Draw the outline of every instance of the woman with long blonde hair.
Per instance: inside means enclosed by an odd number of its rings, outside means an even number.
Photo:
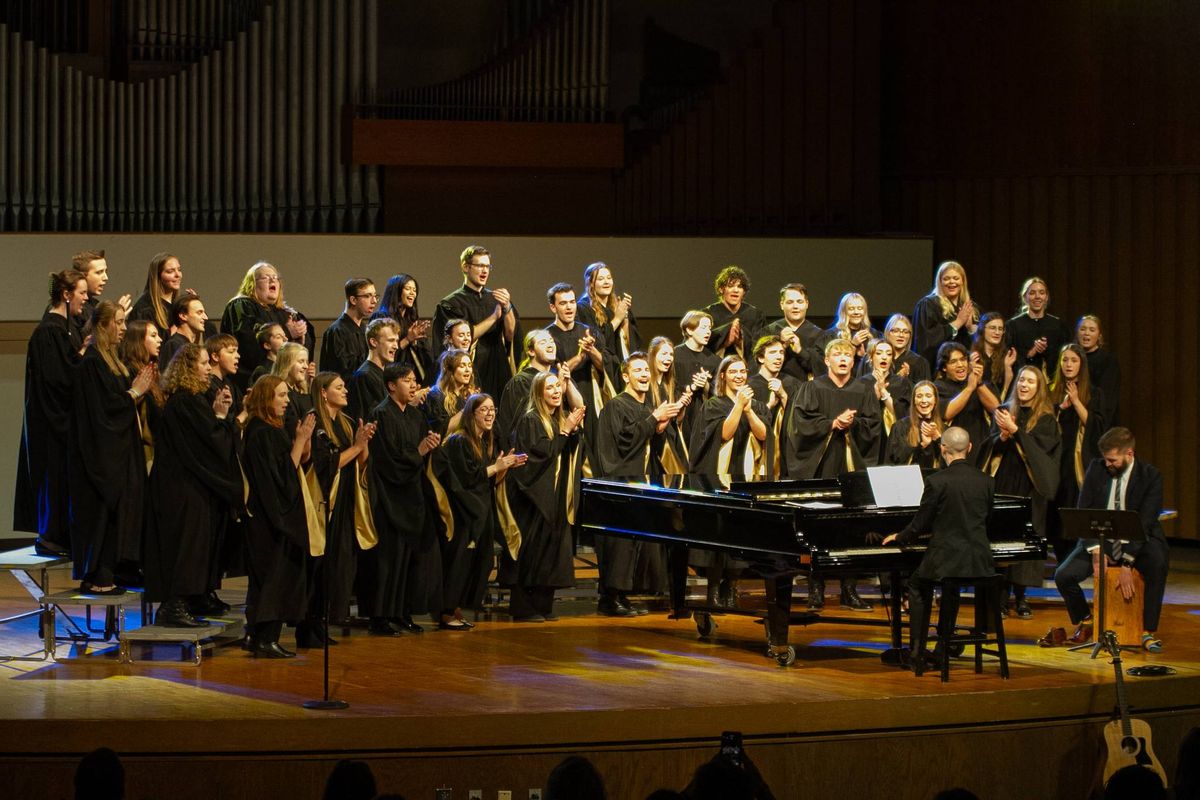
[[[172,325],[171,308],[181,292],[183,271],[179,259],[171,253],[161,252],[152,257],[149,266],[144,291],[134,304],[129,314],[129,321],[149,321],[156,327],[160,338],[164,342],[169,338]]]
[[[502,585],[510,587],[510,611],[515,621],[540,622],[556,620],[553,604],[555,589],[574,586],[572,528],[579,491],[582,423],[585,412],[583,405],[564,411],[564,384],[553,372],[543,372],[534,377],[526,413],[516,423],[513,434],[513,444],[517,452],[527,455],[527,463],[506,482],[506,498],[519,533],[519,541],[509,541],[501,556],[499,579]]]
[[[957,261],[945,261],[938,267],[931,292],[917,302],[913,315],[915,338],[914,350],[932,364],[942,344],[951,340],[970,348],[971,336],[978,330],[979,314],[970,297],[965,269]]]
[[[1050,370],[1061,347],[1071,339],[1069,333],[1063,322],[1057,317],[1048,313],[1050,295],[1047,282],[1042,277],[1032,276],[1022,283],[1019,294],[1020,302],[1017,314],[1008,321],[1008,334],[1011,345],[1017,349],[1018,365],[1031,364],[1046,372]]]
[[[1047,536],[1047,506],[1057,493],[1060,477],[1061,435],[1044,372],[1036,367],[1027,364],[1018,371],[1013,392],[1008,401],[993,412],[994,423],[980,464],[996,479],[995,488],[996,493],[1028,497],[1032,500],[1034,529],[1042,536]],[[1033,615],[1026,598],[1025,587],[1042,585],[1045,564],[1040,561],[1026,561],[1008,568],[1007,575],[1015,593],[1016,613],[1024,619]]]
[[[289,401],[285,422],[285,426],[289,433],[293,432],[300,419],[314,408],[310,392],[309,378],[313,371],[307,350],[300,343],[288,342],[281,347],[275,361],[272,366],[270,374],[281,379],[289,389]]]
[[[939,447],[942,432],[947,427],[941,416],[937,389],[933,381],[919,381],[913,388],[909,415],[897,421],[890,432],[883,462],[889,465],[917,464],[923,468],[939,468],[943,466]]]
[[[444,352],[439,359],[439,372],[434,386],[430,390],[424,405],[431,429],[443,437],[458,430],[461,421],[463,408],[467,399],[475,392],[473,366],[472,358],[468,352],[460,349],[451,349]]]
[[[856,366],[866,357],[866,347],[872,339],[882,338],[882,333],[871,326],[867,301],[863,295],[856,292],[848,292],[839,300],[833,324],[825,331],[827,339],[832,338],[845,339],[855,347],[855,364]]]
[[[105,595],[124,593],[116,577],[136,575],[141,557],[142,529],[146,473],[135,402],[148,392],[156,376],[154,365],[146,365],[133,376],[119,357],[118,347],[126,331],[125,310],[117,304],[105,300],[98,304],[90,322],[92,341],[73,373],[72,390],[73,405],[68,450],[70,510],[70,535],[74,574],[81,582],[81,592]]]

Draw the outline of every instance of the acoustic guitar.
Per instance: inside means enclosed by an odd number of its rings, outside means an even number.
[[[1119,717],[1107,723],[1104,729],[1104,736],[1107,749],[1107,758],[1103,773],[1103,780],[1105,784],[1116,771],[1129,765],[1140,765],[1154,771],[1167,787],[1168,780],[1164,769],[1152,750],[1151,731],[1148,723],[1143,720],[1130,718],[1124,687],[1120,648],[1116,635],[1111,629],[1102,633],[1102,641],[1112,656],[1116,679],[1116,692]]]

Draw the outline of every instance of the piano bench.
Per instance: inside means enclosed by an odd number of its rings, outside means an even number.
[[[999,659],[1001,678],[1009,678],[1007,655],[1003,624],[1002,603],[1006,579],[1002,573],[989,576],[969,578],[944,577],[938,582],[942,593],[937,632],[940,675],[943,682],[949,681],[949,665],[952,649],[974,646],[975,673],[982,673],[983,654],[995,656]],[[956,626],[959,596],[965,587],[975,587],[975,617],[973,627]],[[916,653],[924,652],[929,624],[928,617],[919,628],[922,641],[916,643]],[[916,675],[922,674],[922,663],[917,661]],[[995,645],[995,649],[987,649],[985,645]],[[929,613],[929,605],[925,605],[927,618]]]

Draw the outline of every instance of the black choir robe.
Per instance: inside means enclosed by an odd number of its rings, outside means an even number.
[[[602,477],[642,479],[660,474],[660,467],[653,457],[653,441],[661,436],[657,430],[658,424],[647,405],[627,392],[623,392],[611,400],[599,414],[595,449],[597,456],[596,474]],[[624,537],[597,535],[596,542],[601,589],[624,593],[633,591],[638,552],[643,543]]]
[[[750,476],[762,474],[764,467],[765,443],[758,441],[751,432],[748,418],[744,412],[732,439],[721,440],[722,425],[734,407],[734,400],[726,396],[711,397],[703,403],[702,412],[693,432],[689,448],[689,472],[713,476]],[[755,399],[750,407],[764,424],[768,424],[769,416],[765,405]]]
[[[516,319],[516,326],[511,341],[504,336],[504,321],[502,316],[482,337],[474,342],[473,363],[476,383],[481,390],[495,398],[502,395],[503,389],[516,370],[515,342],[523,341],[519,316],[514,303],[512,311]],[[475,326],[494,313],[497,304],[491,289],[485,287],[477,292],[465,284],[440,301],[437,307],[431,329],[434,336],[441,337],[446,323],[449,319],[461,318]]]
[[[288,394],[289,404],[285,412],[284,423],[284,429],[289,437],[294,436],[296,428],[305,415],[314,410],[314,404],[310,393],[297,391],[289,386]]]
[[[507,451],[512,448],[512,434],[516,423],[526,412],[532,388],[532,383],[539,371],[533,367],[525,367],[510,380],[497,404],[497,412],[494,428],[495,439],[500,449]]]
[[[643,345],[636,319],[631,310],[620,327],[614,328],[611,318],[602,325],[598,323],[594,308],[589,297],[584,296],[577,304],[577,321],[585,324],[594,330],[602,346],[606,370],[616,392],[623,391],[625,385],[619,368],[631,353],[642,350]]]
[[[130,378],[112,373],[94,344],[89,347],[73,372],[72,389],[73,402],[69,441],[70,539],[75,578],[83,579],[99,568],[113,569],[120,562],[140,562],[146,477],[145,460],[135,402],[129,394]]]
[[[291,313],[286,309],[264,306],[251,297],[240,296],[233,299],[226,305],[221,318],[221,332],[233,335],[237,339],[240,358],[236,380],[245,392],[253,383],[251,377],[257,368],[267,363],[266,351],[257,343],[255,330],[257,326],[269,322],[279,323],[291,340],[287,325]],[[304,322],[307,330],[302,342],[308,351],[309,359],[313,358],[315,343],[314,329],[311,323],[301,315],[297,314],[297,318]]]
[[[155,428],[156,446],[154,463],[148,481],[148,515],[144,544],[144,564],[147,600],[158,602],[201,594],[212,588],[213,567],[233,513],[243,508],[244,486],[237,453],[240,439],[232,413],[222,421],[215,416],[209,398],[180,389],[168,398]]]
[[[299,476],[291,457],[292,440],[283,428],[277,428],[258,418],[250,418],[245,430],[245,472],[250,492],[244,529],[246,542],[249,580],[246,609],[249,624],[300,620],[306,618],[308,601],[307,560],[310,545],[307,512]]]
[[[1052,413],[1041,416],[1030,432],[1026,430],[1030,409],[1020,408],[1016,419],[1018,432],[1005,442],[1000,439],[999,429],[994,426],[984,446],[979,465],[995,478],[997,493],[1031,498],[1032,504],[1032,520],[1035,531],[1042,536],[1047,536],[1047,502],[1055,497],[1059,485],[1062,441],[1059,426]],[[1015,584],[1026,586],[1042,586],[1044,561],[1025,561],[1008,568],[1009,579]]]
[[[100,302],[100,298],[96,296],[89,296],[82,306],[80,315],[70,319],[71,338],[76,347],[77,351],[82,349],[86,337],[85,332]]]
[[[434,340],[435,333],[431,324],[428,335],[414,343],[406,345],[405,341],[408,330],[417,319],[410,312],[394,315],[381,306],[364,325],[364,337],[366,324],[380,318],[392,318],[399,324],[399,344],[395,357],[396,362],[412,366],[419,384],[424,387],[432,386],[437,376],[437,355],[441,350],[441,339],[443,334],[439,330],[436,334],[436,344]],[[361,360],[368,358],[365,353]],[[355,369],[351,365],[351,373]]]
[[[788,397],[787,406],[776,403],[773,407],[768,405],[770,398],[768,379],[760,374],[752,375],[748,380],[747,384],[754,392],[755,399],[768,409],[769,418],[764,418],[768,431],[767,440],[764,444],[766,475],[773,478],[783,477],[786,473],[783,452],[787,412],[793,400],[800,391],[801,381],[791,376],[783,374],[781,369],[781,379]]]
[[[192,342],[182,334],[177,332],[164,339],[161,345],[158,364],[160,372],[165,371],[175,353],[185,345]]]
[[[728,355],[739,355],[752,363],[752,354],[755,343],[765,323],[765,316],[757,307],[743,302],[736,312],[731,312],[723,302],[718,301],[702,309],[711,316],[713,321],[712,333],[707,348],[720,359]],[[735,345],[727,346],[726,341],[734,319],[741,320],[741,338]]]
[[[170,316],[171,306],[163,301],[161,296],[151,294],[147,292],[143,292],[134,303],[128,316],[128,321],[145,320],[151,322],[157,330],[162,342],[166,342],[170,336]],[[167,321],[168,326],[159,326],[155,312],[156,307],[161,310],[163,319]]]
[[[441,535],[441,551],[443,571],[441,610],[448,611],[458,608],[477,609],[482,603],[493,561],[493,543],[499,536],[495,498],[495,491],[503,491],[487,473],[487,469],[496,459],[498,452],[492,440],[477,454],[465,434],[456,433],[449,436],[433,454],[433,461],[438,479],[446,489],[453,517],[453,526]]]
[[[319,360],[319,370],[337,372],[347,383],[358,367],[368,358],[369,350],[365,334],[365,323],[359,325],[344,312],[331,323],[322,336]]]
[[[435,513],[430,507],[428,483],[424,476],[425,462],[418,449],[429,428],[420,409],[412,404],[402,408],[388,396],[371,413],[369,419],[377,424],[377,431],[370,444],[369,481],[372,511],[379,542],[360,563],[362,595],[359,599],[364,615],[377,618],[401,618],[439,607],[441,602],[441,566],[435,526]]]
[[[930,364],[926,359],[911,350],[908,350],[895,354],[893,364],[893,371],[898,372],[903,365],[908,365],[909,371],[906,377],[914,386],[918,383],[925,380],[932,380]]]
[[[970,331],[965,325],[954,333],[951,324],[955,318],[954,314],[947,319],[943,311],[939,297],[935,294],[923,296],[917,303],[913,313],[913,350],[930,364],[937,362],[937,350],[947,341],[955,341],[970,350],[972,343]]]
[[[1009,344],[1017,349],[1017,362],[1014,366],[1014,371],[1027,364],[1035,366],[1046,372],[1052,373],[1062,346],[1070,341],[1070,333],[1060,319],[1048,313],[1037,319],[1032,318],[1023,313],[1012,318],[1007,322],[1007,333]],[[1047,339],[1047,348],[1032,358],[1026,356],[1036,340],[1043,337]]]
[[[1119,408],[1121,376],[1119,364],[1115,356],[1109,351],[1099,348],[1086,354],[1090,384],[1103,392],[1105,403],[1102,408],[1106,424],[1111,427],[1119,425]]]
[[[1086,425],[1081,425],[1079,417],[1073,405],[1065,409],[1056,406],[1056,412],[1062,439],[1059,485],[1047,518],[1047,534],[1055,548],[1055,552],[1064,558],[1074,544],[1061,540],[1061,524],[1057,512],[1058,508],[1075,508],[1087,467],[1093,460],[1101,457],[1098,444],[1099,437],[1110,427],[1103,414],[1107,406],[1103,391],[1092,385],[1090,398],[1087,404],[1088,418]]]
[[[912,424],[909,416],[896,422],[887,438],[887,445],[882,463],[888,466],[917,464],[923,469],[937,469],[942,467],[940,444],[940,436],[931,441],[929,445],[922,447],[919,437],[916,445],[909,445],[908,436]]]
[[[879,400],[879,409],[881,422],[879,455],[882,460],[890,433],[897,422],[909,417],[911,406],[912,384],[907,378],[891,371],[887,377],[885,384],[888,392],[892,396],[894,412],[888,410],[883,402]],[[872,372],[855,379],[864,385],[867,391],[874,393],[875,378]]]
[[[968,456],[968,460],[977,463],[989,431],[990,423],[987,413],[976,391],[971,394],[962,410],[953,418],[947,417],[948,403],[966,388],[967,381],[954,381],[945,376],[934,381],[938,396],[939,410],[946,425],[960,427],[967,431],[972,445],[974,456]]]
[[[584,446],[587,459],[594,470],[596,461],[593,440],[598,422],[598,415],[612,394],[613,386],[607,379],[607,373],[604,366],[597,368],[589,356],[585,355],[580,362],[571,372],[571,378],[581,396],[586,408],[586,416],[583,424]],[[588,332],[592,334],[601,353],[602,363],[607,364],[604,354],[603,340],[597,331],[578,321],[568,330],[563,330],[554,322],[545,328],[555,341],[559,360],[564,362],[579,352],[579,342]]]
[[[551,435],[547,433],[536,411],[529,411],[518,420],[514,430],[514,442],[518,450],[528,456],[525,466],[510,472],[505,481],[508,502],[520,533],[520,542],[515,561],[507,548],[503,551],[499,578],[502,585],[529,588],[566,588],[574,585],[572,528],[574,508],[579,496],[580,465],[578,455],[581,433],[578,428],[565,437],[555,429]]]
[[[443,439],[453,431],[449,431],[449,424],[452,417],[461,411],[465,401],[461,400],[453,401],[456,410],[452,411],[446,408],[446,397],[438,386],[434,386],[427,395],[421,407],[425,417],[428,429],[439,434]]]
[[[792,377],[800,381],[806,381],[826,372],[823,349],[827,339],[825,331],[807,319],[798,328],[792,328],[784,317],[764,327],[759,336],[780,335],[784,330],[791,329],[797,336],[802,348],[798,353],[789,346],[785,347],[785,358],[781,373]]]
[[[79,359],[77,347],[72,340],[73,325],[65,316],[47,311],[32,335],[27,349],[24,386],[24,414],[17,469],[13,530],[36,533],[45,540],[66,549],[69,544],[69,511],[67,447],[73,404],[71,389],[73,368]]]
[[[216,399],[217,393],[224,388],[228,388],[231,394],[232,402],[227,417],[232,419],[238,416],[243,409],[244,395],[240,387],[229,377],[222,378],[212,374],[210,378],[210,385],[205,397],[211,406]]]
[[[851,380],[843,387],[838,387],[826,374],[803,384],[792,403],[787,423],[787,448],[785,454],[788,478],[835,477],[843,472],[860,470],[878,464],[882,440],[881,436],[882,424],[879,402],[872,388],[859,381]],[[835,431],[832,426],[833,420],[846,409],[855,409],[857,413],[851,426],[846,431]]]
[[[347,382],[348,394],[348,404],[346,412],[356,423],[360,420],[366,421],[375,408],[388,397],[383,375],[384,369],[368,359],[362,363]]]
[[[705,348],[696,352],[685,344],[679,344],[674,349],[675,360],[672,368],[677,389],[680,394],[690,386],[695,375],[703,369],[708,371],[711,376],[710,382],[704,390],[694,393],[692,400],[684,411],[680,427],[684,440],[690,444],[698,419],[702,416],[705,399],[713,396],[721,359]]]
[[[347,618],[359,561],[375,544],[375,527],[362,516],[370,510],[364,505],[368,496],[361,491],[366,475],[355,458],[342,467],[337,466],[343,452],[352,446],[357,423],[343,414],[338,417],[347,424],[351,432],[347,432],[336,418],[327,430],[318,415],[312,441],[311,462],[323,495],[329,502],[325,552],[318,562],[321,568],[314,573],[319,582],[312,586],[312,595],[316,600],[309,605],[311,615],[323,615],[325,594],[328,586],[330,618],[334,620]]]

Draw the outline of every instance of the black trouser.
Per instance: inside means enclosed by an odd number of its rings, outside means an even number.
[[[908,578],[910,626],[910,649],[915,651],[916,643],[922,638],[921,634],[926,633],[930,623],[933,588],[939,584],[937,580],[921,578],[914,575]],[[951,630],[957,617],[960,600],[959,591],[950,591],[942,595],[939,611],[939,619],[946,618],[952,621]],[[982,602],[977,593],[976,602]]]
[[[1143,577],[1145,588],[1143,622],[1144,630],[1152,632],[1157,630],[1161,613],[1169,564],[1169,549],[1165,540],[1153,536],[1143,544],[1132,565]],[[1087,550],[1088,542],[1080,540],[1067,558],[1057,569],[1054,576],[1057,587],[1066,604],[1072,624],[1078,624],[1092,614],[1080,583],[1093,574],[1093,556]]]

